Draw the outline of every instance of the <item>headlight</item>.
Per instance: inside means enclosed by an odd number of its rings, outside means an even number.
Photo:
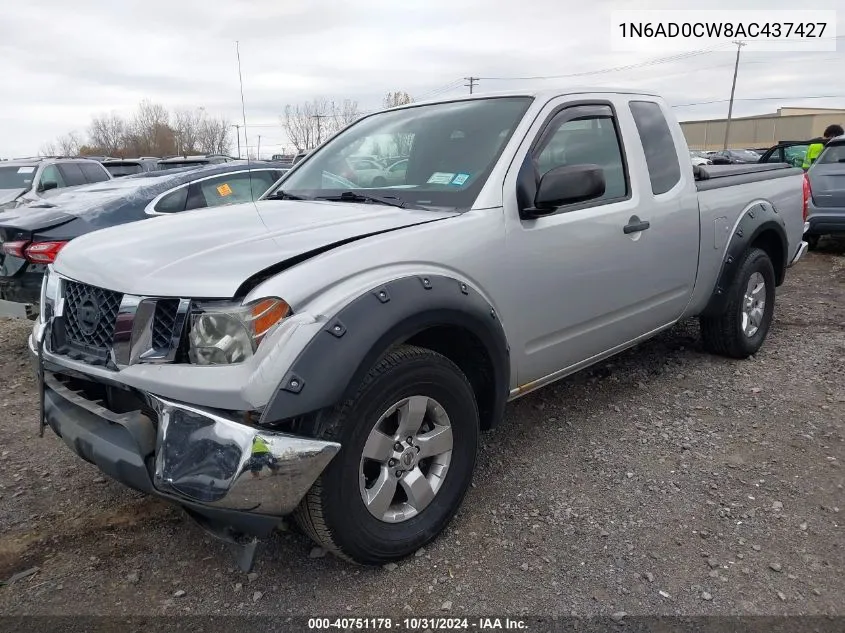
[[[243,305],[236,302],[196,302],[192,304],[189,338],[189,359],[192,363],[202,365],[230,364],[243,362],[253,355],[259,344],[268,332],[290,314],[290,308],[287,303],[277,298],[265,298]]]
[[[0,211],[10,210],[16,208],[20,206],[17,200],[13,200],[0,204]]]
[[[58,275],[52,273],[52,267],[50,264],[45,272],[42,281],[40,308],[40,313],[43,318],[47,318],[55,312],[56,303],[58,299],[60,281]]]

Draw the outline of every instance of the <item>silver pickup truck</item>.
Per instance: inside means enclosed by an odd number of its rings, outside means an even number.
[[[290,515],[320,545],[352,561],[374,565],[403,557],[434,539],[460,507],[473,475],[480,432],[498,425],[508,402],[637,344],[687,317],[699,317],[704,348],[735,359],[758,351],[773,320],[776,287],[807,248],[803,234],[807,203],[802,170],[783,165],[691,167],[682,131],[661,97],[606,89],[482,95],[414,104],[369,115],[340,132],[300,162],[255,203],[187,212],[83,235],[64,248],[44,279],[41,310],[29,343],[41,377],[42,420],[80,456],[124,484],[179,504],[211,531],[245,544],[242,558],[249,567],[256,543]],[[355,155],[405,156],[391,163],[390,180],[367,177],[367,188],[356,180]]]

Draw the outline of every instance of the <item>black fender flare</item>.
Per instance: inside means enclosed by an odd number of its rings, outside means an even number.
[[[488,413],[486,428],[494,426],[502,418],[509,393],[510,373],[509,349],[504,329],[496,311],[482,295],[466,282],[442,275],[420,275],[398,278],[379,286],[353,300],[327,321],[324,326],[306,345],[291,365],[261,415],[259,424],[274,426],[283,421],[319,412],[342,402],[354,394],[354,390],[369,370],[388,349],[432,327],[445,326],[458,326],[470,331],[484,347],[492,366],[493,405]]]
[[[728,299],[727,292],[736,277],[738,265],[744,252],[766,231],[772,231],[776,234],[778,245],[781,251],[780,266],[773,260],[778,286],[783,280],[788,259],[788,241],[785,228],[785,221],[775,208],[770,203],[758,203],[746,209],[731,236],[711,298],[702,313],[705,317],[722,315],[725,311]]]

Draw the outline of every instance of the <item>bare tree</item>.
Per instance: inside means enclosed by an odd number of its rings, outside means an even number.
[[[388,92],[383,100],[383,105],[385,109],[407,104],[413,103],[413,99],[406,91],[396,91],[394,92]]]
[[[331,115],[329,130],[331,134],[336,133],[354,122],[361,116],[357,101],[346,99],[340,104],[331,103],[330,107]]]
[[[294,106],[286,105],[282,124],[285,129],[290,140],[298,151],[309,150],[317,146],[325,136],[326,120],[331,117],[329,104],[325,100],[315,99]]]
[[[207,154],[228,154],[231,150],[231,139],[230,134],[232,125],[224,117],[216,118],[210,118],[204,115],[199,128],[197,140],[200,151]]]
[[[58,154],[57,147],[55,142],[49,142],[43,144],[39,150],[38,155],[41,156],[55,156]]]
[[[404,157],[409,156],[413,139],[413,135],[404,133],[396,133],[392,135],[393,147],[394,156]],[[413,103],[413,99],[406,91],[396,91],[387,93],[383,100],[383,104],[385,108],[390,108]]]
[[[170,114],[164,106],[145,99],[139,105],[131,126],[135,149],[139,155],[147,154],[152,155],[165,155],[174,153],[176,144],[174,131],[169,124]]]
[[[80,138],[74,130],[58,138],[56,142],[60,155],[65,156],[78,155],[81,144]]]
[[[226,119],[209,117],[204,108],[187,108],[176,111],[173,117],[163,105],[144,100],[139,105],[133,117],[127,120],[114,112],[93,117],[87,131],[87,139],[72,131],[50,143],[43,144],[38,152],[42,155],[85,155],[137,156],[148,155],[161,156],[201,151],[207,153],[229,153],[231,148],[230,125]]]
[[[90,147],[97,148],[106,155],[119,155],[124,145],[127,129],[127,124],[125,120],[116,113],[113,112],[108,115],[104,114],[98,117],[93,118],[88,131],[88,142],[85,144]]]
[[[196,152],[201,145],[200,138],[203,133],[203,126],[207,117],[204,107],[193,109],[182,109],[175,112],[174,122],[173,126],[177,153],[182,154],[192,153]]]

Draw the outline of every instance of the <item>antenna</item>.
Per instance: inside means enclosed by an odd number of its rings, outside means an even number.
[[[251,175],[249,148],[245,112],[245,106],[241,68],[239,49],[239,41],[236,41],[236,50],[238,69],[242,110],[242,115],[244,134],[244,141],[247,153],[247,164],[250,183],[250,192],[252,197],[253,189]]]

